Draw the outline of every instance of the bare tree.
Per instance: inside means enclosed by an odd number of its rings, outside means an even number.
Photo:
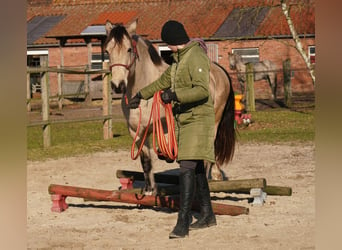
[[[295,43],[295,46],[296,48],[303,58],[308,69],[313,82],[313,85],[315,85],[315,78],[314,69],[313,69],[308,56],[304,49],[297,33],[295,29],[289,13],[289,8],[285,1],[286,0],[281,0],[281,6],[283,13],[284,14]]]

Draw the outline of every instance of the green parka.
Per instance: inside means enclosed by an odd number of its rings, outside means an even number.
[[[139,91],[144,99],[150,99],[157,91],[171,88],[176,94],[178,102],[173,102],[173,113],[175,118],[178,147],[178,154],[177,161],[184,160],[206,160],[211,162],[215,162],[214,149],[215,123],[215,117],[213,105],[213,101],[209,92],[210,66],[209,59],[197,41],[193,41],[183,48],[172,54],[174,61],[159,78]]]

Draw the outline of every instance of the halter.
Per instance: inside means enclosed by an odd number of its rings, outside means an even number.
[[[133,37],[132,35],[132,41],[131,39],[133,50],[133,60],[131,60],[131,63],[127,65],[128,64],[122,64],[118,63],[112,64],[109,66],[110,71],[112,71],[112,68],[118,66],[120,66],[126,68],[129,72],[130,70],[130,69],[134,63],[136,59],[139,59],[139,55],[138,53],[137,46],[138,36],[134,35]]]

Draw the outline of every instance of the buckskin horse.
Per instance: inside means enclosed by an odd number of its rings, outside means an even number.
[[[274,63],[272,61],[268,60],[264,60],[264,61],[253,63],[254,76],[254,80],[257,81],[264,79],[267,80],[268,83],[271,89],[272,97],[275,101],[276,97],[277,83],[277,78],[276,67]],[[229,51],[228,56],[230,67],[230,69],[238,71],[237,72],[237,76],[240,83],[242,94],[244,94],[245,89],[244,85],[246,81],[246,63],[244,63],[240,55],[239,55],[235,53],[230,53]]]
[[[148,128],[149,115],[151,111],[152,103],[152,98],[148,100],[141,100],[140,109],[130,109],[126,100],[131,98],[142,88],[158,78],[165,70],[169,66],[163,60],[150,41],[136,35],[137,19],[130,24],[126,26],[119,24],[112,24],[107,20],[106,27],[107,37],[103,47],[108,54],[110,63],[109,68],[112,74],[111,81],[111,87],[117,93],[122,93],[121,108],[126,119],[129,132],[132,138],[137,138],[136,144],[139,148],[142,144],[142,150],[139,155],[142,166],[144,172],[145,184],[144,190],[145,194],[156,193],[157,187],[155,182],[151,158],[151,149],[149,140],[142,141],[144,132],[146,128],[148,137],[152,132],[152,128]],[[210,93],[214,99],[215,122],[215,128],[216,132],[214,146],[215,150],[216,164],[206,163],[207,175],[208,178],[210,173],[212,179],[217,180],[223,179],[223,171],[219,168],[223,165],[228,163],[232,158],[234,153],[236,136],[234,125],[234,95],[230,78],[228,74],[222,67],[215,63],[211,63],[210,74]],[[139,124],[140,128],[136,137],[136,135]]]

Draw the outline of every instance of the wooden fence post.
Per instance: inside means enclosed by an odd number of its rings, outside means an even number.
[[[62,73],[58,72],[57,74],[58,82],[58,106],[59,110],[62,110],[63,106],[63,99],[64,99],[62,95],[63,95],[62,90]],[[60,71],[61,67],[60,65],[59,65],[57,67]]]
[[[27,111],[30,112],[31,110],[31,93],[30,78],[30,73],[27,71],[26,85],[27,89]]]
[[[291,61],[290,59],[286,59],[283,63],[284,87],[284,102],[287,107],[291,107],[292,105],[292,99],[291,80]]]
[[[253,111],[255,111],[255,105],[254,86],[254,72],[253,65],[252,63],[248,63],[247,65],[246,63],[246,90],[247,94],[246,101],[246,109],[248,112]]]
[[[48,122],[49,120],[49,90],[48,75],[48,71],[46,71],[42,73],[41,80],[41,89],[42,109],[42,120]],[[43,142],[44,148],[51,146],[51,129],[50,124],[44,124],[43,127]],[[47,66],[47,62],[45,61],[44,60],[43,65],[43,66]]]
[[[84,89],[85,95],[86,93],[85,99],[85,103],[89,104],[91,102],[90,89],[89,84],[90,86],[91,79],[90,74],[86,74],[85,76]],[[86,39],[87,47],[87,62],[86,69],[87,73],[91,68],[92,52],[92,44],[91,39]]]
[[[103,76],[103,115],[106,116],[111,116],[112,114],[112,100],[110,84],[109,78],[109,74],[104,73]],[[105,141],[106,139],[110,139],[113,137],[112,126],[112,118],[106,118],[104,119],[103,128],[103,134]],[[108,62],[103,62],[103,68],[104,70],[109,69]]]

